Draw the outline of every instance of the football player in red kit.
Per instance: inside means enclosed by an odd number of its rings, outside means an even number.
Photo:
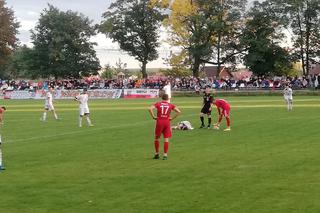
[[[160,158],[159,153],[159,149],[160,145],[159,140],[161,136],[162,134],[164,138],[164,153],[163,160],[167,160],[169,144],[169,138],[171,138],[172,134],[171,126],[169,121],[173,120],[180,115],[181,111],[174,105],[168,102],[169,98],[167,94],[163,94],[162,97],[162,101],[154,104],[148,109],[151,116],[155,121],[156,119],[155,138],[154,144],[155,148],[155,154],[154,159],[158,159]],[[170,115],[172,110],[176,112],[174,116],[170,118]],[[157,115],[156,117],[153,110],[156,109],[157,111]]]
[[[214,129],[218,129],[220,128],[220,124],[222,120],[223,117],[225,117],[227,122],[227,128],[223,131],[229,131],[231,130],[230,123],[230,109],[231,109],[230,105],[226,100],[222,99],[216,99],[214,102],[218,110],[219,118],[218,122],[215,124],[214,125]]]

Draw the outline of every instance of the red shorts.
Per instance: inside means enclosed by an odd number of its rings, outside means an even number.
[[[160,138],[162,134],[163,134],[164,139],[165,138],[171,138],[172,136],[172,132],[171,128],[170,121],[166,120],[160,120],[156,122],[155,135],[156,138]]]
[[[229,108],[223,109],[222,114],[226,117],[230,117],[230,106]]]

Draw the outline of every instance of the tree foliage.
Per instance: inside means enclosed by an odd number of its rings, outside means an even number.
[[[173,63],[173,69],[180,70],[182,65],[187,66],[189,65],[193,72],[193,76],[199,76],[199,69],[202,59],[206,59],[208,60],[212,52],[211,48],[212,44],[211,32],[208,23],[209,23],[208,18],[204,16],[201,6],[198,1],[193,0],[174,0],[170,6],[167,1],[162,1],[163,5],[167,6],[170,10],[170,14],[164,22],[165,26],[168,26],[170,36],[169,43],[174,46],[182,48],[179,54],[172,54],[171,62],[180,62],[180,64],[176,63]]]
[[[239,56],[247,50],[246,48],[242,46],[241,39],[242,33],[244,26],[244,18],[247,4],[247,0],[240,0],[236,1],[232,0],[217,0],[213,1],[207,0],[199,0],[203,5],[209,5],[204,8],[208,8],[208,15],[210,19],[209,25],[212,32],[211,38],[213,39],[212,43],[213,43],[212,49],[213,53],[211,54],[210,61],[203,60],[203,62],[212,64],[217,65],[218,69],[217,75],[221,69],[221,65],[231,64],[235,64],[239,62],[237,57]]]
[[[34,63],[34,53],[35,53],[33,49],[28,47],[24,45],[24,46],[16,48],[14,52],[10,55],[6,68],[7,77],[12,79],[23,78],[36,78],[38,70]]]
[[[109,64],[108,64],[103,68],[103,72],[101,73],[101,77],[105,79],[112,79],[116,78],[116,73],[117,75],[115,68],[113,67]]]
[[[280,47],[279,44],[284,35],[279,28],[281,28],[281,21],[277,15],[270,8],[270,4],[267,2],[260,3],[256,1],[253,6],[247,15],[246,27],[243,31],[242,39],[241,41],[243,45],[247,47],[248,50],[244,58],[245,65],[251,69],[255,74],[260,75],[266,75],[271,74],[280,75],[284,75],[289,73],[291,68],[290,56],[288,51]]]
[[[95,43],[90,41],[91,36],[96,35],[95,27],[92,26],[92,21],[83,15],[69,10],[65,12],[60,10],[52,5],[48,5],[48,9],[44,9],[43,13],[41,13],[39,21],[34,31],[32,31],[32,38],[34,46],[32,55],[34,60],[34,64],[38,67],[38,73],[34,73],[35,76],[47,77],[52,76],[56,78],[66,78],[71,77],[78,78],[81,76],[87,76],[92,74],[96,74],[100,67],[99,61],[97,57],[94,48]]]
[[[165,23],[169,27],[171,36],[171,44],[182,48],[182,55],[186,50],[189,54],[186,60],[190,63],[194,76],[198,76],[201,63],[209,63],[217,65],[219,68],[223,64],[230,62],[234,62],[236,56],[244,51],[240,46],[241,24],[245,10],[246,0],[235,1],[229,0],[174,0],[170,6],[171,12]]]
[[[320,62],[320,23],[320,0],[270,0],[275,6],[274,10],[279,12],[279,15],[286,19],[287,26],[291,29],[292,33],[292,39],[294,44],[293,55],[297,61],[302,61],[303,74],[309,74],[310,69],[312,63]]]
[[[4,76],[5,75],[4,70],[5,65],[7,62],[9,56],[12,52],[16,46],[18,41],[17,36],[19,26],[19,22],[16,19],[14,15],[14,11],[6,6],[6,4],[5,0],[0,0],[0,75]]]
[[[144,78],[147,77],[146,67],[147,63],[158,58],[158,54],[157,49],[160,45],[159,40],[159,29],[163,18],[163,14],[160,8],[153,4],[152,0],[118,0],[114,3],[112,3],[107,12],[102,15],[104,19],[100,26],[100,30],[115,41],[119,43],[121,49],[125,51],[130,55],[136,58],[142,65],[142,73]]]

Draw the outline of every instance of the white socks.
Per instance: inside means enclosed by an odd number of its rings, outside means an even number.
[[[79,127],[82,127],[82,117],[80,115],[79,120]]]
[[[56,113],[54,111],[54,116],[57,121],[58,117]]]
[[[47,112],[44,112],[43,115],[43,119],[41,120],[45,121],[46,120]]]
[[[89,117],[86,117],[88,125],[91,126],[92,125],[91,121]]]
[[[93,126],[89,117],[86,116],[86,118],[88,126]],[[82,121],[83,117],[80,116],[79,119],[79,127],[82,127]]]

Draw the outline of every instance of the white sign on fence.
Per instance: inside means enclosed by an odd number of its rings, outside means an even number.
[[[22,91],[5,91],[0,97],[2,99],[45,99],[46,94],[46,90],[37,90],[36,92]],[[110,90],[106,89],[102,89],[100,90],[89,90],[88,93],[90,99],[118,99],[121,97],[122,91],[121,89],[114,89]],[[80,91],[78,90],[56,90],[55,92],[54,99],[72,99],[80,93]]]
[[[159,90],[157,89],[124,89],[124,98],[157,98],[159,95]]]

